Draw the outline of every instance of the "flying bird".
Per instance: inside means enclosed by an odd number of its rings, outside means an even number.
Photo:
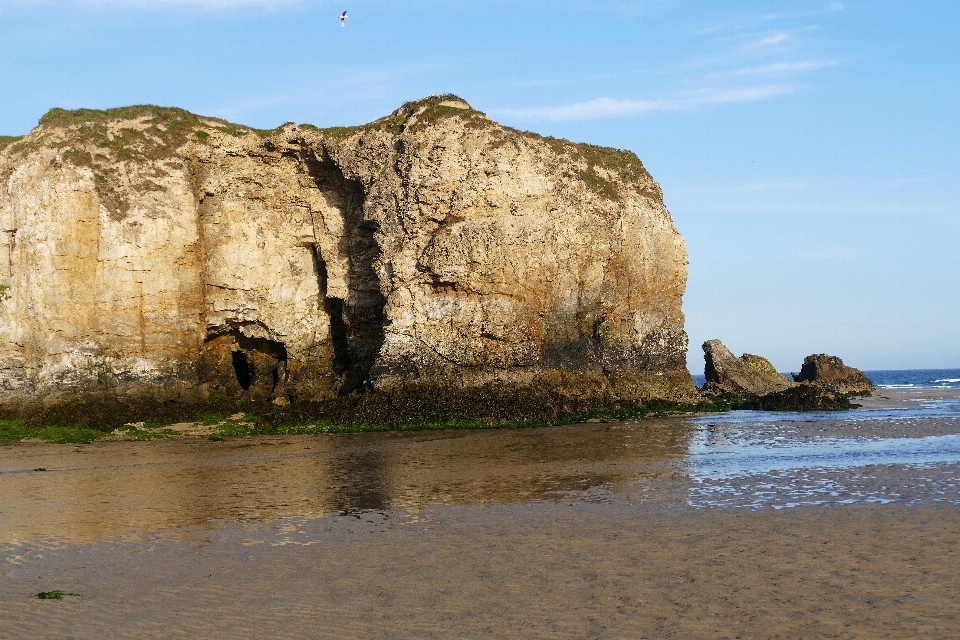
[[[341,28],[344,28],[347,17],[347,11],[344,11],[340,16],[340,24]]]

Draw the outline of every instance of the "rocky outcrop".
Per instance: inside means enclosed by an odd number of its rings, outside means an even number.
[[[823,354],[808,355],[804,360],[799,374],[791,374],[796,382],[809,382],[843,394],[867,396],[873,395],[876,391],[875,387],[861,370],[845,365],[839,357]]]
[[[852,404],[844,394],[813,384],[804,382],[784,390],[766,394],[756,399],[751,405],[757,409],[772,411],[805,411],[828,410],[841,410],[854,408]]]
[[[737,359],[720,340],[710,340],[703,344],[705,359],[705,384],[702,390],[705,395],[732,406],[774,411],[838,410],[854,408],[848,398],[849,392],[838,386],[822,380],[841,380],[848,385],[855,385],[859,379],[852,373],[841,369],[842,363],[839,359],[828,356],[810,356],[804,362],[804,368],[800,375],[792,374],[796,381],[792,382],[776,370],[768,360],[759,356],[746,354]],[[820,379],[816,379],[816,372],[820,372]]]
[[[244,399],[280,404],[323,400],[363,391],[390,398],[401,392],[440,404],[459,391],[500,388],[533,390],[565,402],[684,401],[697,396],[685,364],[686,345],[681,304],[688,256],[656,183],[632,153],[542,137],[502,127],[453,96],[425,98],[363,127],[324,129],[292,124],[264,132],[171,108],[135,107],[105,111],[50,111],[30,134],[0,152],[0,403],[56,402],[72,394],[99,394],[106,398]]]
[[[715,339],[704,342],[702,346],[705,359],[705,383],[704,392],[712,396],[756,397],[771,393],[783,391],[796,385],[774,369],[770,362],[759,356],[744,353],[739,359],[720,341]]]

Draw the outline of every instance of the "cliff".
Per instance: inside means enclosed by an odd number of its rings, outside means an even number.
[[[101,111],[52,109],[22,140],[4,140],[0,154],[0,369],[0,403],[6,407],[56,403],[78,394],[107,398],[181,399],[240,398],[283,405],[366,392],[386,398],[402,390],[436,400],[485,389],[538,390],[575,403],[684,401],[697,395],[684,363],[687,344],[681,308],[688,256],[656,184],[633,153],[522,133],[499,125],[452,95],[416,101],[367,126],[326,129],[290,124],[265,132],[173,109],[144,106]]]

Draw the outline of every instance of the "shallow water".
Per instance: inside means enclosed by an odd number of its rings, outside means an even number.
[[[935,396],[904,393],[897,397],[870,399],[865,408],[843,413],[773,413],[742,411],[682,418],[528,429],[237,438],[220,443],[201,440],[96,443],[89,445],[22,444],[0,448],[0,542],[47,538],[97,540],[165,529],[238,523],[258,524],[288,518],[311,518],[368,511],[416,513],[432,505],[518,504],[539,501],[614,501],[694,507],[779,508],[808,504],[848,504],[857,502],[960,503],[960,394]]]
[[[862,411],[816,414],[729,413],[670,419],[533,429],[299,436],[96,443],[80,446],[27,443],[0,448],[0,637],[97,639],[102,638],[447,638],[452,636],[477,638],[666,637],[959,637],[960,611],[956,593],[960,522],[960,398],[927,391],[868,399]],[[35,593],[57,589],[82,594],[62,601],[38,600]]]
[[[782,508],[803,505],[849,504],[860,502],[921,504],[943,503],[960,504],[960,399],[954,397],[932,398],[902,393],[899,407],[866,408],[842,413],[788,413],[738,412],[695,419],[698,427],[688,449],[689,504],[698,507]]]

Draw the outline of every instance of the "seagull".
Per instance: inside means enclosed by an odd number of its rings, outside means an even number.
[[[340,24],[341,28],[344,28],[347,17],[347,11],[344,11],[340,16]]]

